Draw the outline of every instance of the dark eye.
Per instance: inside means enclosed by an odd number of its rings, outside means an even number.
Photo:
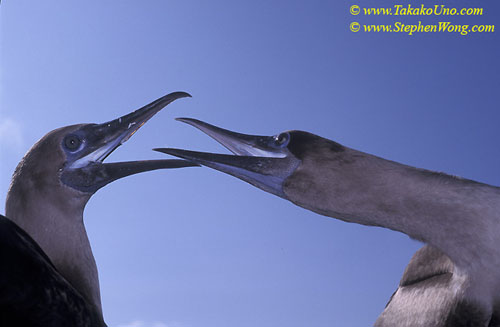
[[[64,145],[68,150],[73,151],[77,150],[80,146],[81,144],[81,140],[75,135],[69,135],[65,137],[64,141]]]
[[[276,136],[275,137],[275,144],[281,147],[283,147],[287,145],[289,141],[289,137],[290,137],[288,133],[282,133]]]

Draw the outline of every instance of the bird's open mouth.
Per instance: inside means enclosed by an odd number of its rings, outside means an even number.
[[[283,197],[282,185],[284,181],[298,165],[299,161],[290,153],[287,146],[291,136],[287,132],[272,136],[263,136],[243,134],[231,131],[191,118],[178,118],[178,120],[198,128],[231,151],[235,155],[209,153],[169,148],[158,148],[154,150],[181,158],[230,174],[264,190]]]
[[[162,97],[143,107],[131,113],[108,122],[101,124],[94,124],[89,126],[85,136],[81,138],[81,142],[86,142],[86,153],[78,159],[71,163],[70,168],[80,168],[85,166],[92,162],[102,162],[117,148],[124,143],[140,128],[151,118],[162,109],[170,103],[177,99],[191,96],[187,93],[183,92],[175,92]]]
[[[177,99],[190,96],[187,92],[175,92],[162,97],[135,111],[126,115],[102,124],[91,124],[83,125],[78,129],[65,136],[62,146],[64,147],[68,159],[60,178],[65,184],[81,191],[90,193],[115,180],[123,177],[141,172],[158,169],[187,167],[200,165],[189,161],[176,159],[172,160],[151,160],[108,163],[102,163],[113,151],[126,141],[153,116],[170,103]]]

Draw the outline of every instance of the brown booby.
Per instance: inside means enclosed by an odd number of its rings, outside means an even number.
[[[236,155],[226,155],[167,148],[155,150],[192,161],[237,177],[257,187],[319,214],[359,224],[384,227],[407,234],[412,238],[428,244],[416,254],[408,266],[398,289],[377,321],[375,326],[414,326],[429,327],[458,326],[498,326],[500,314],[500,208],[500,188],[482,183],[404,165],[352,149],[335,142],[307,132],[290,131],[271,136],[258,136],[236,133],[194,119],[180,118],[179,120],[198,128],[216,140]]]
[[[107,184],[120,178],[138,173],[157,169],[186,167],[199,165],[183,160],[156,160],[103,163],[106,157],[127,140],[148,120],[165,106],[177,99],[190,96],[184,92],[175,92],[162,97],[143,107],[127,115],[102,124],[80,124],[63,127],[50,132],[39,140],[26,154],[15,170],[7,196],[6,205],[6,216],[29,235],[47,256],[62,277],[71,285],[102,319],[102,313],[97,269],[83,221],[83,213],[86,203],[95,192]],[[2,260],[3,269],[21,269],[14,264],[8,265]],[[53,286],[48,283],[47,290]]]

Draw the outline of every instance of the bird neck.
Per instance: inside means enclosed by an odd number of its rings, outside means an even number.
[[[88,198],[69,197],[73,200],[54,199],[56,192],[44,194],[17,189],[14,183],[8,193],[6,205],[6,215],[32,237],[44,251],[62,276],[77,289],[88,302],[93,304],[102,317],[102,312],[97,268],[83,221],[83,210]],[[23,196],[15,195],[18,191],[22,192]]]
[[[360,224],[384,227],[405,233],[415,239],[431,244],[449,256],[457,266],[468,271],[486,269],[494,275],[500,266],[500,189],[495,187],[447,175],[414,168],[344,147],[342,151],[311,154],[302,158],[302,163],[284,185],[284,192],[291,201],[301,206],[321,214]]]

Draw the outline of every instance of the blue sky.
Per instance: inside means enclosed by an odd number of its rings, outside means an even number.
[[[351,22],[390,24],[394,18],[350,16],[349,7],[381,4],[373,1],[12,1],[1,2],[1,39],[0,202],[4,203],[10,177],[18,161],[33,143],[53,128],[83,122],[104,122],[129,112],[169,92],[180,90],[190,92],[194,98],[178,100],[161,112],[106,161],[165,158],[150,150],[155,147],[176,147],[226,153],[222,147],[193,128],[172,119],[176,117],[191,117],[244,133],[271,135],[290,129],[305,130],[336,141],[353,148],[410,165],[445,172],[500,186],[499,122],[500,118],[500,32],[463,36],[447,33],[406,35],[354,33],[348,29]],[[383,229],[350,224],[314,214],[229,176],[206,168],[188,168],[176,170],[149,172],[120,180],[102,189],[90,200],[85,212],[85,221],[99,269],[105,319],[110,326],[159,327],[266,326],[367,326],[373,323],[392,294],[411,255],[422,245],[402,234]],[[500,25],[500,6],[497,2],[453,0],[447,5],[484,7],[483,17],[444,18],[459,23]],[[416,23],[420,18],[402,17],[403,23]],[[423,17],[424,22],[437,22],[437,17]]]

